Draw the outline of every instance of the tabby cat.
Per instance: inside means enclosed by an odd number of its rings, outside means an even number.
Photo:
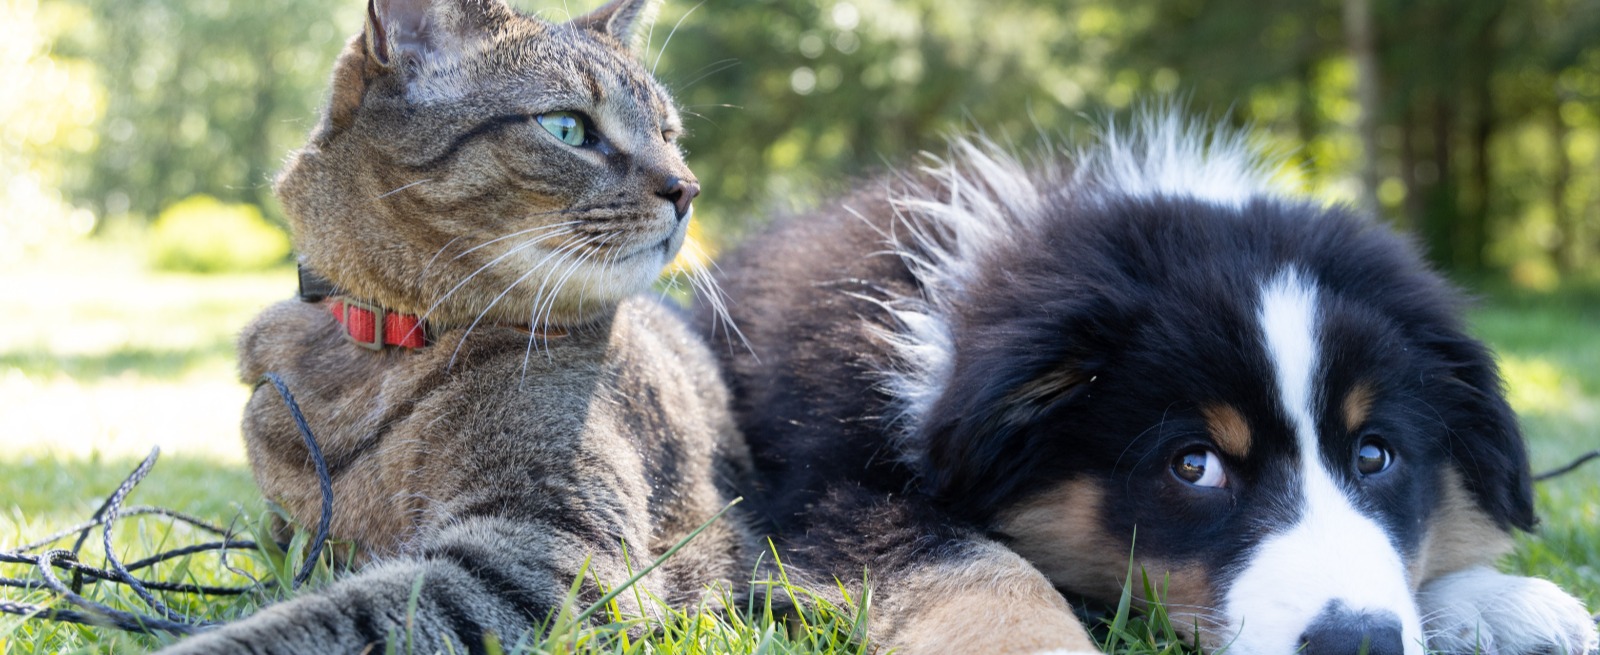
[[[635,58],[634,34],[655,0],[615,0],[590,14],[559,24],[518,13],[499,0],[369,0],[366,25],[337,58],[326,115],[276,183],[304,263],[336,287],[327,297],[285,301],[266,310],[240,337],[240,374],[249,383],[276,371],[298,395],[333,478],[332,535],[353,543],[367,563],[352,577],[174,645],[173,652],[381,652],[401,637],[414,652],[483,652],[491,636],[508,646],[547,618],[586,569],[580,603],[600,597],[594,580],[617,585],[730,503],[750,465],[713,360],[672,308],[637,297],[679,250],[698,185],[675,142],[683,129],[670,97]],[[245,408],[244,433],[254,474],[263,492],[305,526],[318,523],[320,496],[315,468],[288,411],[272,389],[259,387]],[[641,583],[670,603],[689,603],[748,571],[752,539],[740,521],[724,517]],[[617,599],[624,613],[648,612],[625,593]]]

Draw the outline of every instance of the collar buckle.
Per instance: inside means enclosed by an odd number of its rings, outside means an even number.
[[[360,347],[377,352],[383,350],[385,345],[385,336],[386,310],[380,306],[345,297],[340,299],[342,306],[344,329],[341,330],[347,339]],[[352,315],[352,310],[367,313],[370,318],[373,338],[369,343],[356,336],[360,326],[365,323],[364,319]]]

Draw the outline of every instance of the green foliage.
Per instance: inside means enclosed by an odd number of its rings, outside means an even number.
[[[1066,132],[1080,123],[1073,113],[1105,106],[1095,101],[1108,85],[1091,67],[1073,60],[1067,48],[1076,10],[1053,1],[925,0],[708,0],[702,3],[668,2],[652,34],[652,48],[660,51],[659,74],[685,108],[691,164],[706,187],[696,216],[711,220],[722,233],[736,232],[785,210],[813,206],[859,182],[852,177],[906,164],[918,150],[940,151],[946,134],[978,128],[1028,144],[1037,132]]]
[[[1249,121],[1295,151],[1317,187],[1354,201],[1360,193],[1359,170],[1369,166],[1377,188],[1371,189],[1383,212],[1400,226],[1417,233],[1435,262],[1461,272],[1509,272],[1520,285],[1549,289],[1559,279],[1593,277],[1600,267],[1600,116],[1600,5],[1582,0],[1423,0],[1399,3],[1370,0],[1286,0],[1267,8],[1248,0],[1132,0],[1121,11],[1138,19],[1108,63],[1127,72],[1172,71],[1200,106],[1234,107],[1237,120]],[[1361,75],[1354,58],[1363,48],[1352,34],[1351,7],[1369,5],[1374,97],[1364,103],[1356,92]],[[1363,153],[1360,120],[1370,120],[1374,151]]]
[[[1435,260],[1456,271],[1509,273],[1523,285],[1547,287],[1562,279],[1600,276],[1600,46],[1600,4],[1578,0],[1423,0],[1401,4],[1362,0],[1290,0],[1269,5],[1241,0],[669,0],[642,56],[677,94],[689,117],[691,162],[705,186],[697,215],[713,224],[716,242],[784,211],[843,193],[863,174],[912,164],[916,150],[941,150],[943,133],[979,129],[1026,146],[1040,135],[1069,142],[1142,99],[1177,94],[1195,110],[1253,126],[1304,170],[1309,184],[1322,195],[1351,200],[1370,197],[1391,220],[1420,234]],[[268,179],[313,124],[339,44],[361,29],[360,0],[254,2],[58,0],[51,14],[75,17],[50,46],[52,61],[93,68],[94,102],[73,105],[103,107],[98,123],[85,127],[83,110],[29,133],[75,135],[48,167],[70,206],[91,208],[99,216],[151,216],[172,199],[199,193],[256,205],[277,217]],[[1356,4],[1369,4],[1376,99],[1363,99],[1347,12]],[[512,0],[557,22],[589,9],[598,1]]]
[[[300,145],[314,121],[334,55],[347,38],[359,31],[363,1],[279,0],[268,2],[173,0],[129,2],[122,0],[55,0],[81,8],[88,17],[55,43],[56,54],[90,60],[98,70],[106,100],[92,152],[72,159],[63,186],[71,197],[103,216],[132,215],[150,217],[173,200],[204,192],[230,202],[248,202],[276,213],[269,180],[287,152]]]
[[[152,264],[159,270],[204,273],[261,270],[287,261],[290,250],[289,238],[281,229],[266,221],[255,206],[243,204],[225,204],[210,196],[196,195],[176,203],[161,213],[151,228],[149,250]]]

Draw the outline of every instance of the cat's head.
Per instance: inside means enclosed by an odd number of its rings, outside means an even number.
[[[607,315],[621,298],[648,287],[681,247],[698,183],[675,141],[684,129],[671,98],[638,57],[634,35],[656,0],[613,0],[593,13],[559,24],[518,13],[499,0],[368,0],[366,29],[347,44],[334,69],[329,106],[306,147],[292,157],[276,185],[290,220],[297,250],[308,264],[353,295],[425,317],[443,329],[482,320],[491,323],[576,325]]]

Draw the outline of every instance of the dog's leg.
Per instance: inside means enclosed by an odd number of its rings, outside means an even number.
[[[1422,586],[1417,597],[1430,650],[1453,654],[1483,653],[1489,655],[1582,655],[1599,650],[1595,622],[1582,603],[1547,580],[1503,574],[1487,567],[1473,567],[1438,577]]]
[[[1003,654],[1071,654],[1099,652],[1059,592],[1035,568],[1013,552],[993,542],[983,541],[964,549],[961,559],[917,566],[884,580],[885,604],[871,620],[887,623],[890,632],[883,637],[886,644],[907,655],[965,652]]]
[[[859,595],[863,574],[871,593],[866,636],[875,646],[905,655],[941,655],[947,653],[980,653],[1002,655],[1029,655],[1043,653],[1098,653],[1098,649],[1060,594],[1042,572],[1017,553],[969,526],[956,523],[915,495],[889,495],[844,484],[833,489],[808,508],[815,522],[793,529],[775,544],[785,561],[784,575],[795,577],[802,587],[831,596],[841,581]]]

